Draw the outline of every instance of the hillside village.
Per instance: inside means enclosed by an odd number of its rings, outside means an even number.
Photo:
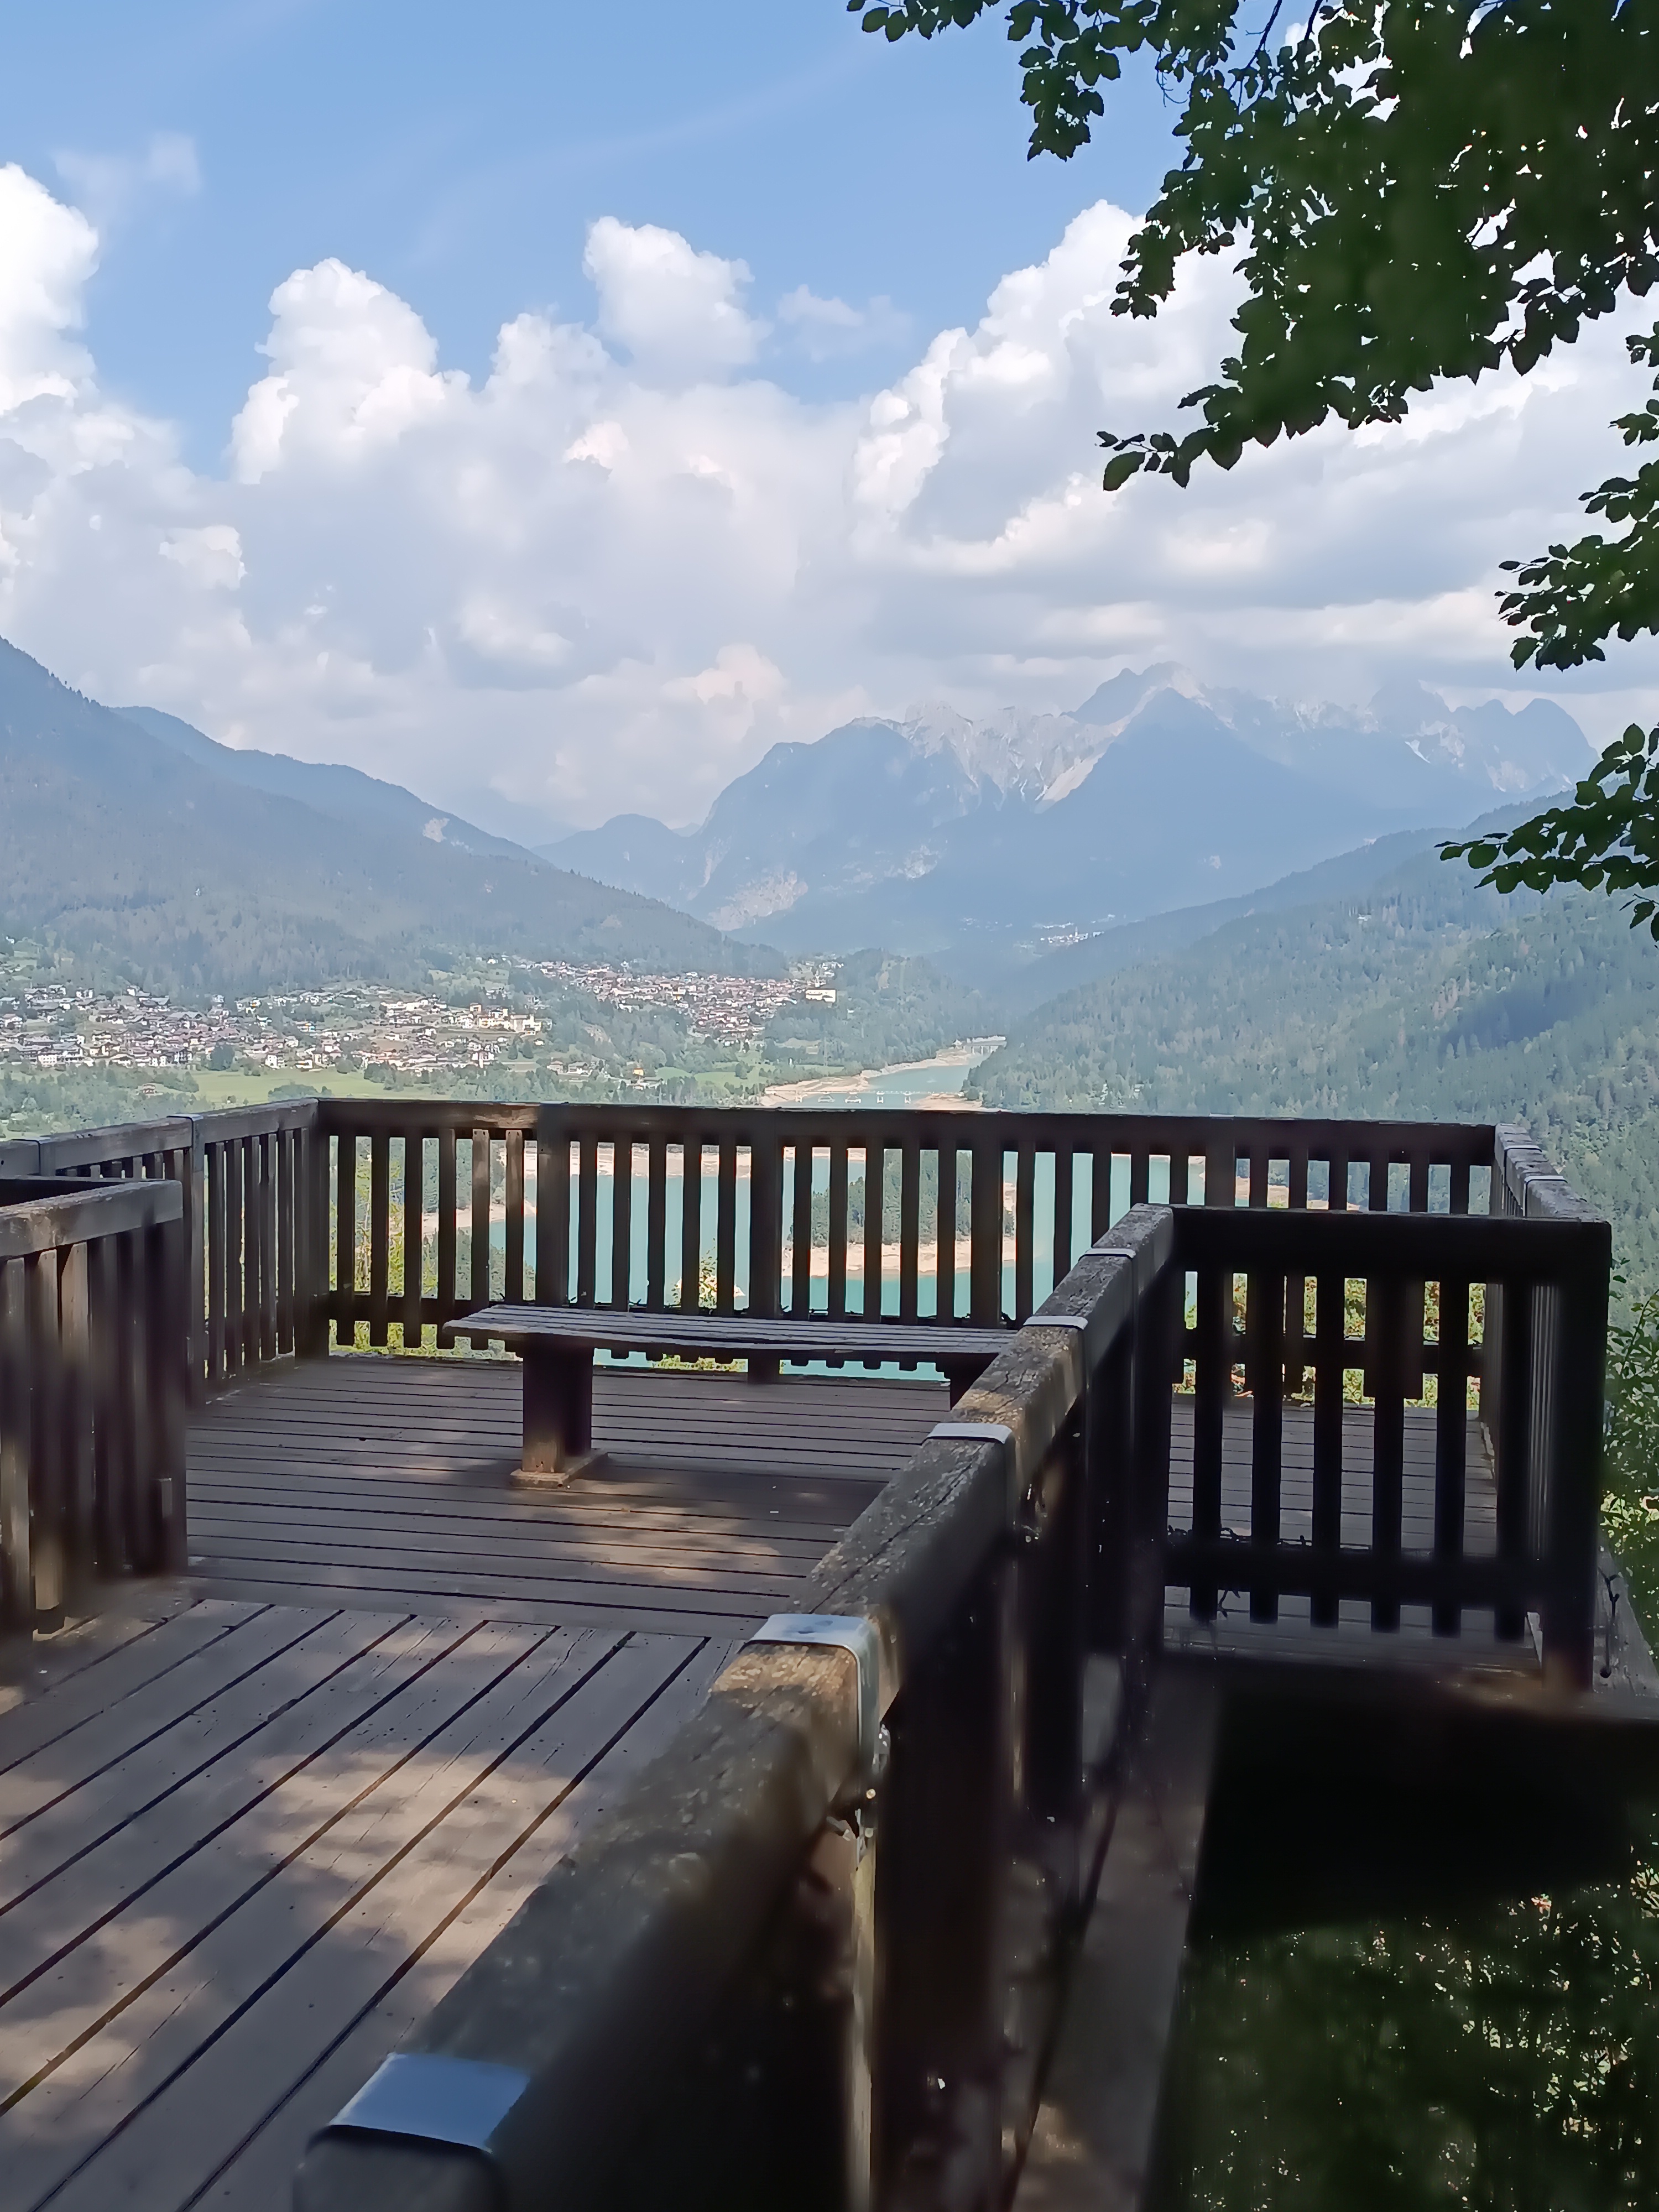
[[[365,1071],[410,1077],[456,1073],[552,1051],[551,1067],[575,1081],[598,1074],[608,1055],[602,1050],[559,1049],[552,1002],[580,1000],[627,1015],[665,1015],[690,1042],[741,1048],[757,1042],[769,1023],[791,1005],[834,1006],[836,963],[805,963],[787,979],[663,973],[553,959],[522,964],[488,961],[504,978],[477,984],[477,992],[409,993],[354,985],[228,1000],[220,994],[198,1006],[133,987],[117,993],[37,981],[0,994],[0,1067],[70,1073],[99,1070],[279,1071],[316,1078]],[[594,1034],[593,1046],[611,1045],[609,1035]],[[643,1064],[629,1071],[642,1083]]]

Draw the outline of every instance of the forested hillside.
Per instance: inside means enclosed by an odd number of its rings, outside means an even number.
[[[28,937],[152,988],[190,994],[305,988],[356,973],[392,981],[422,979],[434,959],[458,951],[635,962],[659,969],[769,972],[779,965],[767,952],[735,945],[703,922],[628,892],[606,888],[524,854],[471,852],[416,833],[348,819],[233,779],[64,686],[36,663],[0,640],[0,935]]]
[[[962,1039],[1000,1031],[996,1011],[979,993],[953,981],[925,959],[865,951],[840,962],[834,975],[834,1002],[797,1001],[782,1009],[768,1025],[766,1044],[769,1060],[775,1067],[860,1068],[926,1059]]]
[[[988,1105],[1130,1108],[1182,1111],[1516,1119],[1528,1124],[1583,1191],[1616,1222],[1618,1255],[1635,1288],[1659,1288],[1659,949],[1607,899],[1578,893],[1504,898],[1476,887],[1468,872],[1427,854],[1412,860],[1364,893],[1236,921],[1198,943],[1054,1000],[1019,1025],[977,1074]]]

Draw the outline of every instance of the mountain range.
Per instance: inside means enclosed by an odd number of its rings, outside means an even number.
[[[171,716],[112,711],[69,689],[23,653],[0,640],[0,932],[62,948],[98,969],[163,990],[247,992],[313,985],[347,975],[423,981],[427,969],[469,953],[628,961],[658,969],[776,972],[777,956],[738,944],[676,908],[590,880],[446,817],[410,793],[355,772],[225,748]]]
[[[1421,686],[1395,686],[1363,708],[1287,706],[1241,691],[1204,687],[1173,664],[1116,676],[1069,714],[1006,714],[977,723],[939,706],[895,720],[860,719],[812,744],[780,744],[722,791],[697,829],[679,832],[646,815],[627,815],[538,849],[562,866],[678,905],[719,927],[795,951],[837,951],[876,943],[988,970],[1128,921],[1235,896],[1378,836],[1462,824],[1501,800],[1557,789],[1589,767],[1593,750],[1572,718],[1550,702],[1453,708]]]

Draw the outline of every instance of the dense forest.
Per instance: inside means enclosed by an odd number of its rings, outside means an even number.
[[[1364,893],[1238,921],[1171,956],[1127,969],[1037,1009],[977,1073],[988,1105],[1521,1121],[1528,1125],[1583,1190],[1615,1221],[1619,1259],[1634,1289],[1659,1287],[1659,949],[1608,899],[1576,892],[1501,898],[1431,854],[1413,858]]]

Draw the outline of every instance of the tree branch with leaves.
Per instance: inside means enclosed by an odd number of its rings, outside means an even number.
[[[1281,9],[1225,0],[848,0],[868,33],[928,39],[1000,12],[1019,54],[1031,154],[1068,158],[1093,138],[1128,57],[1146,56],[1181,109],[1175,131],[1186,148],[1132,240],[1112,304],[1115,313],[1152,317],[1170,296],[1185,258],[1238,250],[1246,293],[1232,320],[1237,346],[1182,404],[1191,425],[1101,432],[1108,492],[1146,472],[1187,484],[1201,462],[1232,468],[1247,447],[1303,434],[1334,419],[1350,428],[1403,419],[1415,395],[1508,365],[1523,373],[1659,276],[1659,0],[1315,0],[1307,21],[1274,42]],[[1517,631],[1515,665],[1566,668],[1601,656],[1605,640],[1659,630],[1659,462],[1586,495],[1588,511],[1624,529],[1506,565],[1516,577],[1499,611]],[[1647,739],[1635,775],[1628,732],[1571,800],[1502,840],[1448,847],[1501,885],[1595,881],[1609,890],[1659,891],[1659,793]],[[1615,424],[1632,447],[1659,441],[1658,398]],[[1659,370],[1658,331],[1629,340],[1632,361]]]

